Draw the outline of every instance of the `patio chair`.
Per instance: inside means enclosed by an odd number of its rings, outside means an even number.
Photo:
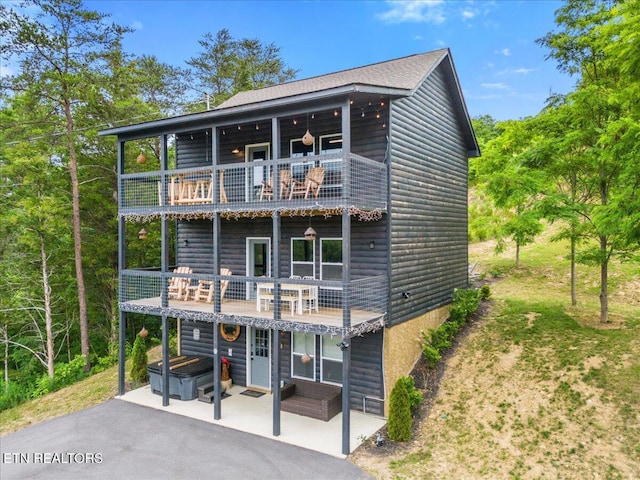
[[[190,279],[183,277],[173,277],[169,279],[168,294],[168,299],[186,300],[187,298]],[[191,274],[193,273],[191,268],[186,266],[181,266],[174,269],[173,273],[180,274]]]
[[[213,303],[214,287],[214,282],[209,280],[200,280],[194,292],[194,301],[203,301],[207,303]],[[221,280],[221,286],[220,295],[221,301],[223,300],[230,280]],[[228,268],[223,268],[221,271],[221,275],[232,275],[232,272]]]
[[[287,194],[291,181],[291,174],[290,170],[280,170],[279,174],[280,178],[280,182],[279,197],[281,199],[286,198]],[[273,196],[273,175],[271,175],[268,182],[263,181],[259,200],[262,201],[266,199],[271,200]]]
[[[308,292],[304,292],[302,296],[303,308],[303,312],[308,310],[310,314],[314,309],[317,313],[319,311],[318,306],[318,285],[311,285]],[[304,276],[302,280],[315,280],[314,276]]]
[[[219,203],[227,203],[227,197],[224,185],[224,170],[220,170],[219,181]]]
[[[303,196],[306,200],[311,192],[317,199],[324,180],[325,172],[325,167],[315,167],[310,169],[305,178],[304,182],[292,179],[292,182],[289,197],[290,201],[295,196]]]

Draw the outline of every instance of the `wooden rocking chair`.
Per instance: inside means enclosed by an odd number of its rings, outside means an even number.
[[[291,182],[291,174],[290,170],[280,170],[279,174],[280,178],[280,182],[279,197],[281,199],[286,198],[287,193]],[[271,175],[268,182],[263,181],[259,200],[262,201],[265,199],[271,200],[273,196],[273,175]]]
[[[181,277],[173,277],[169,279],[168,294],[168,299],[186,300],[187,298],[190,280],[189,278]],[[174,269],[173,273],[180,274],[193,274],[191,267],[181,266]]]
[[[214,282],[209,280],[200,280],[195,290],[194,295],[194,300],[199,301],[203,301],[207,303],[213,303],[214,287]],[[230,280],[221,280],[221,289],[220,293],[221,301],[223,300]],[[221,271],[221,275],[229,276],[233,273],[228,269],[224,267]]]
[[[309,170],[303,183],[292,178],[292,184],[289,199],[291,199],[295,196],[303,196],[306,200],[311,192],[317,199],[321,187],[323,183],[325,174],[325,167],[314,167]]]

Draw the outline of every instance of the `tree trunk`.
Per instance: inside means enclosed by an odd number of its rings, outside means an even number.
[[[602,256],[600,274],[601,280],[600,301],[600,317],[601,323],[608,323],[608,272],[607,237],[600,237],[600,250]]]
[[[53,334],[52,323],[51,300],[51,288],[49,283],[46,252],[44,238],[42,234],[40,234],[40,247],[42,270],[42,276],[44,295],[45,317],[46,345],[46,354],[47,372],[50,379],[54,379],[54,353]]]
[[[85,371],[90,371],[90,353],[88,319],[85,283],[83,273],[82,246],[80,208],[80,201],[77,160],[73,136],[74,124],[69,101],[65,101],[64,106],[66,122],[67,136],[67,143],[69,154],[69,171],[71,179],[72,189],[72,212],[74,244],[74,250],[76,278],[78,293],[80,330],[81,344],[81,352],[85,359]]]
[[[516,240],[516,260],[515,265],[517,270],[518,269],[520,264],[520,244],[518,240]]]
[[[571,246],[570,259],[571,281],[571,302],[572,306],[577,306],[576,279],[576,263],[575,259],[576,249],[576,232],[577,228],[574,219],[571,222]],[[577,175],[575,171],[572,171],[570,175],[571,195],[572,204],[575,204],[577,197]]]
[[[6,323],[2,329],[3,336],[3,340],[5,344],[4,359],[3,358],[4,366],[4,373],[5,389],[5,393],[8,393],[9,389],[9,372],[8,368],[9,354],[8,329],[8,326]]]
[[[571,241],[570,264],[571,278],[570,283],[571,281],[571,302],[572,306],[577,306],[576,280],[576,264],[575,260],[576,246],[576,241],[572,235]]]

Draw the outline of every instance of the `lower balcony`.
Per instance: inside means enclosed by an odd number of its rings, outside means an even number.
[[[265,277],[246,277],[231,275],[213,275],[137,270],[123,270],[120,277],[120,309],[124,311],[174,317],[192,320],[274,328],[284,331],[299,331],[350,337],[383,328],[386,316],[387,280],[384,276],[362,278],[350,282],[345,293],[342,282],[332,282],[309,279],[276,279]]]

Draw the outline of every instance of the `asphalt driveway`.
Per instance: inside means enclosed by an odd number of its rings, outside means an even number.
[[[193,419],[114,399],[94,407],[32,426],[0,439],[0,476],[2,480],[19,479],[107,479],[112,480],[131,479],[168,480],[191,479],[195,480],[214,479],[347,479],[352,480],[372,478],[349,461]]]

